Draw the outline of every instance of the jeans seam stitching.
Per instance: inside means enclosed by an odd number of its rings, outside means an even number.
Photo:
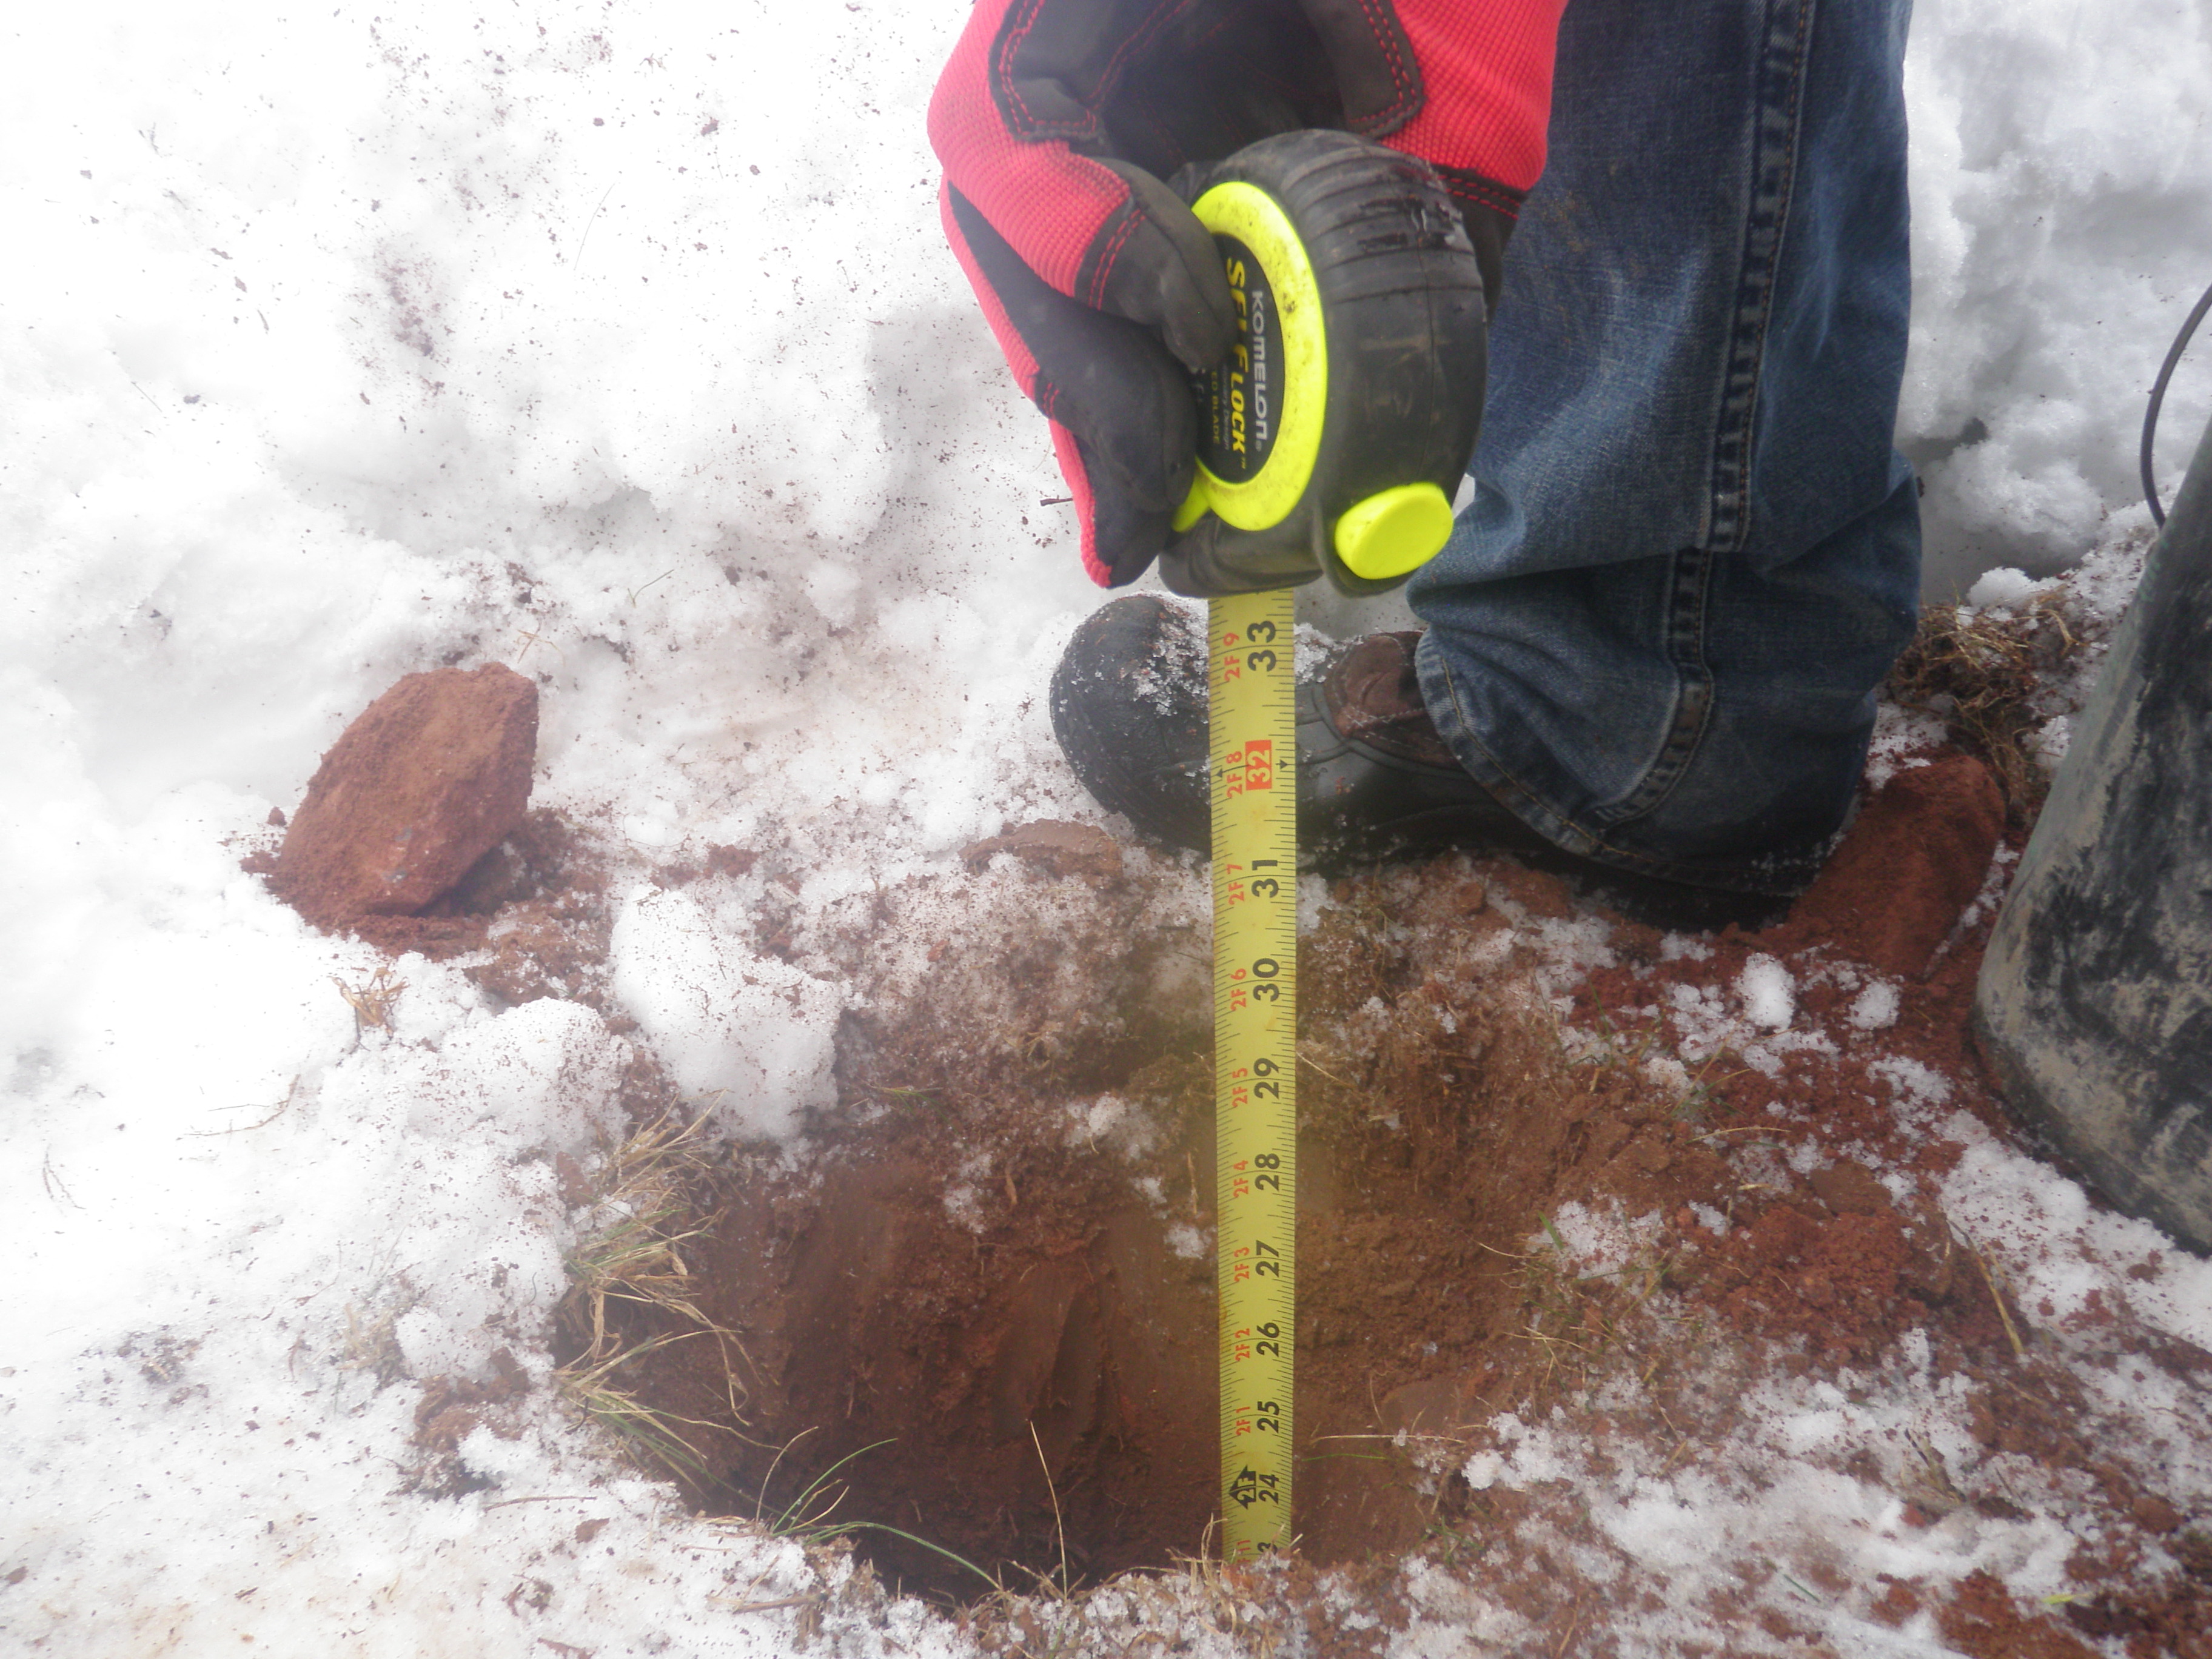
[[[1673,709],[1660,750],[1636,787],[1616,805],[1595,815],[1609,830],[1656,811],[1678,787],[1694,760],[1711,717],[1713,675],[1704,653],[1711,576],[1717,555],[1702,548],[1679,550],[1673,562],[1666,639],[1668,657],[1678,673]]]
[[[1456,681],[1448,664],[1440,664],[1443,682],[1450,697],[1457,730],[1506,784],[1546,817],[1553,820],[1583,845],[1579,847],[1560,842],[1570,853],[1602,854],[1614,861],[1657,871],[1675,866],[1673,861],[1661,860],[1609,843],[1603,836],[1551,805],[1522,781],[1482,742],[1460,700]]]
[[[1801,890],[1804,882],[1758,882],[1749,878],[1760,866],[1757,859],[1729,859],[1717,866],[1644,854],[1615,844],[1554,807],[1519,780],[1480,738],[1460,700],[1456,679],[1449,664],[1438,659],[1437,667],[1450,702],[1457,736],[1474,750],[1504,783],[1520,794],[1539,817],[1559,827],[1557,834],[1501,798],[1500,804],[1565,852],[1636,874],[1736,891],[1772,896]],[[1478,775],[1476,781],[1496,794],[1496,788]]]
[[[1720,408],[1714,434],[1704,543],[1723,551],[1740,550],[1749,540],[1751,512],[1748,498],[1761,373],[1794,186],[1802,122],[1804,71],[1817,0],[1788,0],[1795,20],[1782,98],[1771,97],[1778,20],[1770,22],[1759,56],[1761,88],[1753,161],[1752,204],[1737,285],[1736,319],[1723,372]]]

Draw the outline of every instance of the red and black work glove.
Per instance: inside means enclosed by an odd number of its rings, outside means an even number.
[[[1197,416],[1188,374],[1211,367],[1226,351],[1236,327],[1231,300],[1211,236],[1161,180],[1187,163],[1220,160],[1259,138],[1300,128],[1332,127],[1372,137],[1431,162],[1460,209],[1492,296],[1516,208],[1541,170],[1560,0],[980,0],[932,99],[928,131],[946,175],[940,199],[946,231],[1019,384],[1051,422],[1055,450],[1081,520],[1085,568],[1103,586],[1136,580],[1164,549],[1194,472]]]

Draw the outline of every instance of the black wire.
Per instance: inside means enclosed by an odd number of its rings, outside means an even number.
[[[2162,528],[2166,516],[2157,495],[2153,471],[2153,447],[2157,422],[2168,382],[2191,336],[2209,310],[2212,310],[2212,288],[2209,288],[2191,310],[2165,359],[2151,392],[2142,433],[2140,454],[2140,471],[2146,500],[2155,523]]]

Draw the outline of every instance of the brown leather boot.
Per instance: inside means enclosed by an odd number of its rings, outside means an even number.
[[[1298,685],[1297,799],[1300,862],[1318,870],[1447,848],[1533,850],[1545,844],[1460,767],[1427,715],[1413,666],[1414,631],[1368,635],[1329,656]],[[1070,764],[1095,799],[1158,840],[1203,853],[1209,848],[1206,658],[1201,613],[1148,594],[1114,600],[1087,617],[1071,639],[1051,682],[1051,708],[1056,737]]]

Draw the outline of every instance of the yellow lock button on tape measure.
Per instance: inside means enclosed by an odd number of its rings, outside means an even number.
[[[1446,191],[1425,163],[1346,133],[1303,131],[1261,142],[1212,167],[1185,169],[1174,182],[1216,241],[1237,315],[1237,337],[1226,358],[1194,380],[1200,410],[1198,472],[1173,528],[1198,534],[1171,547],[1161,567],[1169,584],[1191,592],[1290,586],[1325,573],[1341,591],[1359,595],[1393,588],[1443,548],[1453,526],[1452,502],[1478,437],[1486,362],[1486,301],[1476,256]]]

